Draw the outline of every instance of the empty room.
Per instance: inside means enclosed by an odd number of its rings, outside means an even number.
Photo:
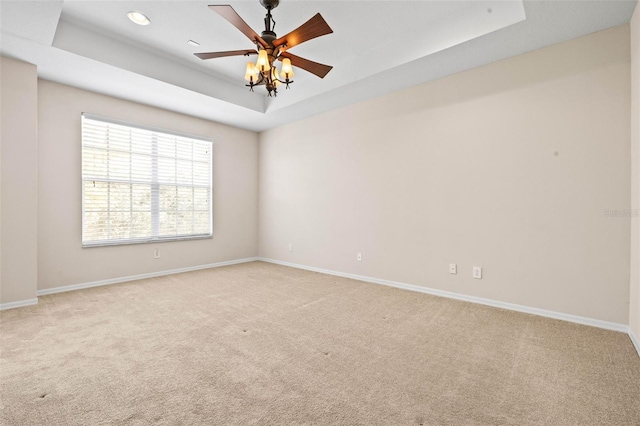
[[[0,1],[0,425],[640,425],[640,8],[635,0],[296,1],[292,0],[194,1]]]

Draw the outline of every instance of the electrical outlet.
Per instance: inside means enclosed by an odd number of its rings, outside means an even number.
[[[293,244],[291,243],[289,243],[288,248],[289,252],[292,252],[293,250]]]
[[[451,263],[453,264],[449,264],[449,273],[452,274],[457,274],[457,264]]]
[[[159,249],[155,248],[157,249],[154,249],[154,259],[159,259],[160,257],[160,253]]]
[[[483,267],[475,266],[473,268],[473,278],[478,279],[482,279],[482,268]]]
[[[362,261],[362,253],[357,253],[357,259],[358,261]]]

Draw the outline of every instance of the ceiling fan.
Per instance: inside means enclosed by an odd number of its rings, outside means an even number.
[[[210,5],[209,8],[216,12],[242,32],[256,45],[256,49],[201,53],[194,53],[202,60],[231,56],[246,56],[257,54],[258,58],[255,64],[249,62],[246,69],[245,78],[250,83],[246,85],[252,92],[255,85],[265,85],[269,96],[277,96],[277,87],[284,83],[288,89],[293,80],[289,79],[294,76],[292,65],[299,67],[323,79],[333,67],[315,62],[289,53],[288,49],[314,38],[329,34],[333,31],[319,13],[314,16],[298,28],[283,36],[278,38],[274,31],[275,23],[270,12],[278,6],[280,0],[260,0],[261,5],[267,9],[267,13],[264,19],[265,29],[260,36],[244,21],[230,5]],[[274,64],[276,59],[282,62],[280,77]]]

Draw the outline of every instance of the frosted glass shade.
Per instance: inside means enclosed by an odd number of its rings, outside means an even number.
[[[258,59],[256,63],[256,68],[261,72],[269,71],[271,67],[269,63],[268,56],[266,50],[260,50],[258,55]]]
[[[246,67],[245,80],[250,81],[255,81],[258,75],[258,71],[255,66],[252,62],[248,62]]]
[[[294,76],[294,72],[289,58],[284,58],[282,61],[281,77],[287,79],[288,79]]]
[[[278,87],[281,84],[277,77],[277,70],[275,66],[271,69],[271,77],[274,87]]]

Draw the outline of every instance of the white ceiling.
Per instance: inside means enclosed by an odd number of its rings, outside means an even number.
[[[94,91],[257,131],[264,130],[335,108],[377,96],[627,22],[631,19],[636,2],[620,0],[553,1],[485,0],[453,1],[315,1],[283,0],[273,12],[277,35],[285,35],[319,11],[335,32],[291,48],[291,53],[335,67],[323,80],[298,68],[290,91],[281,89],[278,98],[268,98],[262,86],[252,93],[244,86],[245,57],[229,57],[202,61],[192,54],[198,52],[249,49],[253,47],[250,41],[234,27],[208,8],[207,4],[225,4],[213,1],[2,1],[0,5],[0,53],[38,65],[39,77]],[[262,31],[265,11],[257,0],[232,1],[238,14],[258,33]],[[132,24],[125,15],[130,9],[139,11],[150,17],[151,25],[143,27]],[[196,48],[186,43],[190,38],[202,44]]]

